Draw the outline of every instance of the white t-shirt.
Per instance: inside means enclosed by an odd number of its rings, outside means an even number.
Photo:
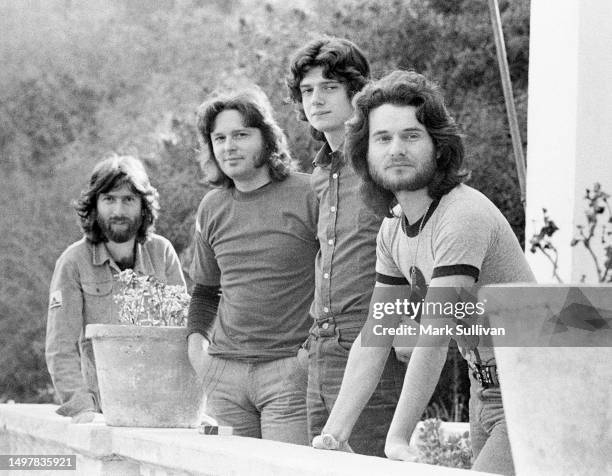
[[[415,223],[408,224],[405,216],[384,219],[377,238],[377,258],[376,269],[378,282],[388,284],[409,284],[412,268],[415,264],[415,282],[413,286],[417,291],[417,298],[425,297],[427,287],[432,278],[453,275],[467,275],[473,277],[479,285],[535,281],[518,241],[506,219],[493,203],[478,191],[461,183],[438,201],[434,202],[424,217]],[[470,364],[481,362],[485,364],[495,363],[492,349],[482,347],[477,350],[478,337],[468,340],[458,339],[458,344],[463,355]]]

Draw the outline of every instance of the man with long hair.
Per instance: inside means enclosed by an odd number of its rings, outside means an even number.
[[[261,90],[254,89],[213,95],[199,107],[197,125],[204,147],[207,180],[221,187],[206,193],[196,215],[195,248],[190,275],[195,284],[189,311],[189,357],[194,368],[203,380],[207,395],[207,411],[222,425],[232,426],[234,435],[276,440],[304,445],[308,443],[306,427],[306,379],[305,358],[299,350],[309,331],[308,311],[314,288],[314,260],[318,247],[316,236],[317,198],[310,189],[307,175],[293,172],[284,134],[274,120],[269,102]]]
[[[83,338],[87,323],[118,323],[118,309],[113,297],[120,285],[117,280],[118,272],[129,268],[140,274],[152,276],[171,285],[185,285],[180,263],[175,251],[169,241],[153,232],[158,210],[158,193],[150,183],[144,167],[140,161],[130,156],[114,156],[100,162],[94,169],[87,189],[83,191],[75,206],[84,237],[67,248],[57,261],[51,282],[46,341],[46,360],[55,389],[62,403],[57,412],[62,416],[72,416],[75,422],[89,422],[101,409],[91,343]]]
[[[313,137],[325,142],[314,161],[311,184],[319,199],[318,234],[320,249],[316,259],[316,283],[315,296],[310,312],[314,320],[310,337],[304,346],[309,350],[308,421],[310,440],[321,432],[337,397],[351,346],[367,317],[369,302],[375,279],[374,273],[376,236],[383,218],[373,213],[361,200],[359,194],[360,179],[344,158],[343,149],[346,122],[354,112],[350,100],[366,83],[370,74],[369,64],[363,52],[353,43],[345,39],[330,37],[322,37],[309,42],[295,53],[291,61],[287,84],[299,118],[309,123]],[[384,441],[400,392],[404,367],[394,355],[390,355],[379,385],[360,416],[350,440],[351,447],[358,453],[369,455],[384,456]]]
[[[422,75],[412,72],[396,71],[366,87],[355,99],[356,114],[349,124],[347,136],[347,154],[363,182],[365,201],[384,218],[377,240],[376,285],[371,303],[384,302],[386,296],[404,293],[416,301],[440,303],[442,298],[458,299],[450,289],[471,287],[477,280],[482,285],[498,283],[531,282],[534,278],[512,229],[499,210],[482,194],[463,183],[468,176],[463,167],[464,147],[455,122],[448,112],[439,89]],[[458,345],[470,368],[471,391],[470,408],[470,432],[474,459],[473,470],[512,475],[513,467],[493,349],[479,344],[477,339],[456,337]],[[445,362],[450,333],[419,340],[409,362],[401,397],[388,435],[385,452],[389,458],[413,461],[417,454],[407,443],[434,390]],[[371,327],[366,326],[353,346],[337,403],[321,435],[314,443],[316,447],[332,449],[342,448],[360,411],[376,384],[381,373],[393,336],[383,337],[384,345],[367,347],[362,345],[372,337]],[[421,329],[444,316],[421,314]],[[397,217],[391,213],[395,204],[399,204],[401,211]]]

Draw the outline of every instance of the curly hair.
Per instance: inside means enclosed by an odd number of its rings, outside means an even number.
[[[381,187],[374,182],[370,173],[367,160],[369,140],[369,115],[372,110],[384,104],[391,104],[399,106],[414,106],[416,110],[416,118],[425,127],[433,142],[436,154],[436,169],[434,177],[428,186],[428,194],[434,199],[439,199],[459,184],[468,179],[470,174],[463,166],[465,152],[462,138],[458,131],[458,126],[446,108],[443,96],[438,86],[422,75],[412,71],[395,71],[382,78],[367,85],[353,100],[355,111],[353,118],[347,124],[347,133],[345,141],[345,152],[356,171],[362,178],[362,195],[365,202],[378,213],[385,216],[391,216],[391,210],[396,202],[394,194],[390,191]]]
[[[287,178],[294,166],[288,147],[286,136],[274,119],[270,102],[264,93],[257,86],[237,91],[215,92],[203,103],[199,107],[197,113],[197,126],[201,139],[205,146],[203,150],[204,154],[203,168],[206,180],[210,185],[225,187],[234,187],[234,181],[223,172],[214,154],[211,136],[217,115],[226,110],[235,110],[241,115],[244,127],[251,127],[259,129],[262,135],[264,164],[268,166],[271,179],[275,181],[281,181]]]
[[[97,223],[97,201],[100,194],[109,192],[125,184],[129,185],[131,191],[141,197],[142,211],[142,223],[137,231],[136,240],[140,243],[144,243],[150,233],[154,231],[154,226],[158,216],[159,206],[159,196],[157,191],[150,183],[144,166],[141,161],[131,156],[121,156],[115,155],[98,163],[93,170],[89,183],[89,188],[83,191],[74,205],[78,215],[81,228],[86,238],[93,243],[99,243],[109,241]]]
[[[288,100],[294,103],[298,120],[307,121],[302,105],[302,96],[300,88],[300,84],[306,74],[313,68],[320,66],[323,70],[323,77],[333,79],[345,84],[350,99],[365,86],[370,76],[370,66],[363,52],[353,43],[349,40],[330,36],[323,36],[308,43],[295,53],[290,62],[290,73],[286,78],[286,84],[289,90]],[[311,134],[316,140],[324,141],[324,134],[311,127]]]

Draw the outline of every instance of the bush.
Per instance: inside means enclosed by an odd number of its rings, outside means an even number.
[[[465,469],[471,469],[471,464],[472,451],[468,431],[461,436],[452,435],[442,438],[440,429],[442,421],[438,419],[428,419],[423,422],[423,426],[419,432],[417,445],[420,453],[418,462],[430,464]]]

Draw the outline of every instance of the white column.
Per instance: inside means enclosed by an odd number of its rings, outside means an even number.
[[[526,242],[540,228],[542,216],[541,209],[547,208],[550,216],[560,228],[552,240],[559,252],[559,274],[565,283],[580,281],[581,275],[586,274],[588,282],[595,282],[594,264],[582,245],[571,248],[569,244],[574,235],[578,224],[586,224],[584,194],[596,182],[600,182],[606,191],[612,192],[612,0],[532,0],[531,7],[528,129]],[[527,251],[529,261],[540,282],[553,282],[551,265],[541,253],[532,254]]]

